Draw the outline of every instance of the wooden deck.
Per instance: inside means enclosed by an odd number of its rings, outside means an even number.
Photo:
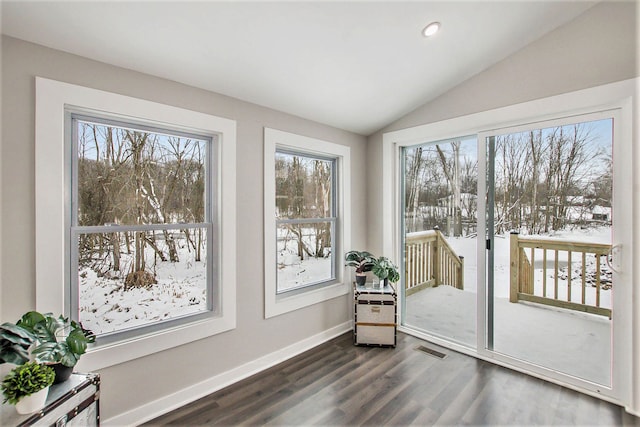
[[[562,387],[436,346],[400,332],[396,349],[356,347],[352,343],[352,334],[348,333],[276,366],[156,419],[145,425],[323,425],[327,426],[380,425],[417,426],[444,425],[620,425],[638,420],[623,413],[620,407]],[[445,359],[439,359],[417,349],[421,345],[445,354]]]
[[[611,383],[611,322],[607,317],[562,309],[545,305],[522,303],[510,303],[508,298],[495,298],[494,303],[495,315],[494,348],[497,352],[505,354],[600,384],[607,385]],[[440,287],[425,290],[407,297],[405,323],[409,326],[475,348],[476,344],[476,303],[477,294],[448,287]]]

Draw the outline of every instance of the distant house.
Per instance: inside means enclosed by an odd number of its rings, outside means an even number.
[[[610,221],[611,215],[611,207],[595,206],[594,206],[591,212],[592,216],[591,220],[606,221]]]

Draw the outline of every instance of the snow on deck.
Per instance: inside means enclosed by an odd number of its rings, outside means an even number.
[[[574,376],[604,385],[611,384],[610,364],[611,321],[605,317],[528,303],[510,303],[507,298],[494,298],[495,315],[494,350],[501,353]],[[476,348],[476,293],[456,289],[448,285],[423,290],[407,297],[405,325],[447,339]]]

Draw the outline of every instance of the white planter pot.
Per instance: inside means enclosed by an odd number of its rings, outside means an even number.
[[[15,405],[16,409],[19,414],[30,414],[37,411],[41,410],[45,406],[46,400],[48,395],[49,387],[47,387],[29,396],[24,397]]]

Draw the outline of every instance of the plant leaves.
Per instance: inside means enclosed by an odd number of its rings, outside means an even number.
[[[7,346],[0,349],[0,363],[12,363],[17,365],[21,365],[29,361],[29,356],[28,352],[24,349],[18,346]]]
[[[34,326],[46,319],[44,315],[36,311],[31,311],[24,314],[21,319],[17,323],[17,325],[25,327],[25,328],[33,330]]]
[[[66,339],[66,342],[70,351],[79,355],[85,354],[87,346],[87,340],[84,334],[81,329],[76,329],[71,331],[69,335]]]
[[[12,342],[23,344],[24,343],[28,343],[29,345],[34,342],[36,338],[34,334],[30,331],[18,325],[13,324],[9,323],[3,323],[0,327],[0,337],[8,340]]]
[[[0,361],[9,359],[21,361],[23,355],[29,355],[25,352],[33,343],[37,343],[32,353],[37,361],[49,363],[61,363],[67,366],[74,366],[82,354],[86,352],[87,344],[95,342],[96,338],[95,334],[91,331],[82,327],[81,323],[69,319],[62,316],[55,317],[50,313],[42,314],[35,311],[31,311],[22,316],[16,325],[6,324],[6,328],[0,329],[2,354],[7,354]],[[18,351],[19,346],[23,346],[25,351]],[[10,353],[19,353],[14,356]]]
[[[76,365],[79,359],[79,356],[77,356],[73,353],[69,351],[65,353],[64,353],[60,359],[59,363],[69,367],[72,367]]]
[[[32,351],[32,355],[36,358],[37,361],[45,363],[57,363],[64,352],[65,353],[67,351],[67,347],[62,344],[64,343],[48,342],[37,345]]]
[[[53,368],[33,362],[28,362],[23,365],[17,367],[9,372],[0,385],[4,398],[5,403],[15,404],[21,399],[49,386],[53,383],[55,376]]]
[[[44,320],[44,322],[40,322],[36,327],[36,331],[39,337],[40,341],[57,341],[57,332],[64,328],[64,324],[57,319],[52,316],[47,316]]]

